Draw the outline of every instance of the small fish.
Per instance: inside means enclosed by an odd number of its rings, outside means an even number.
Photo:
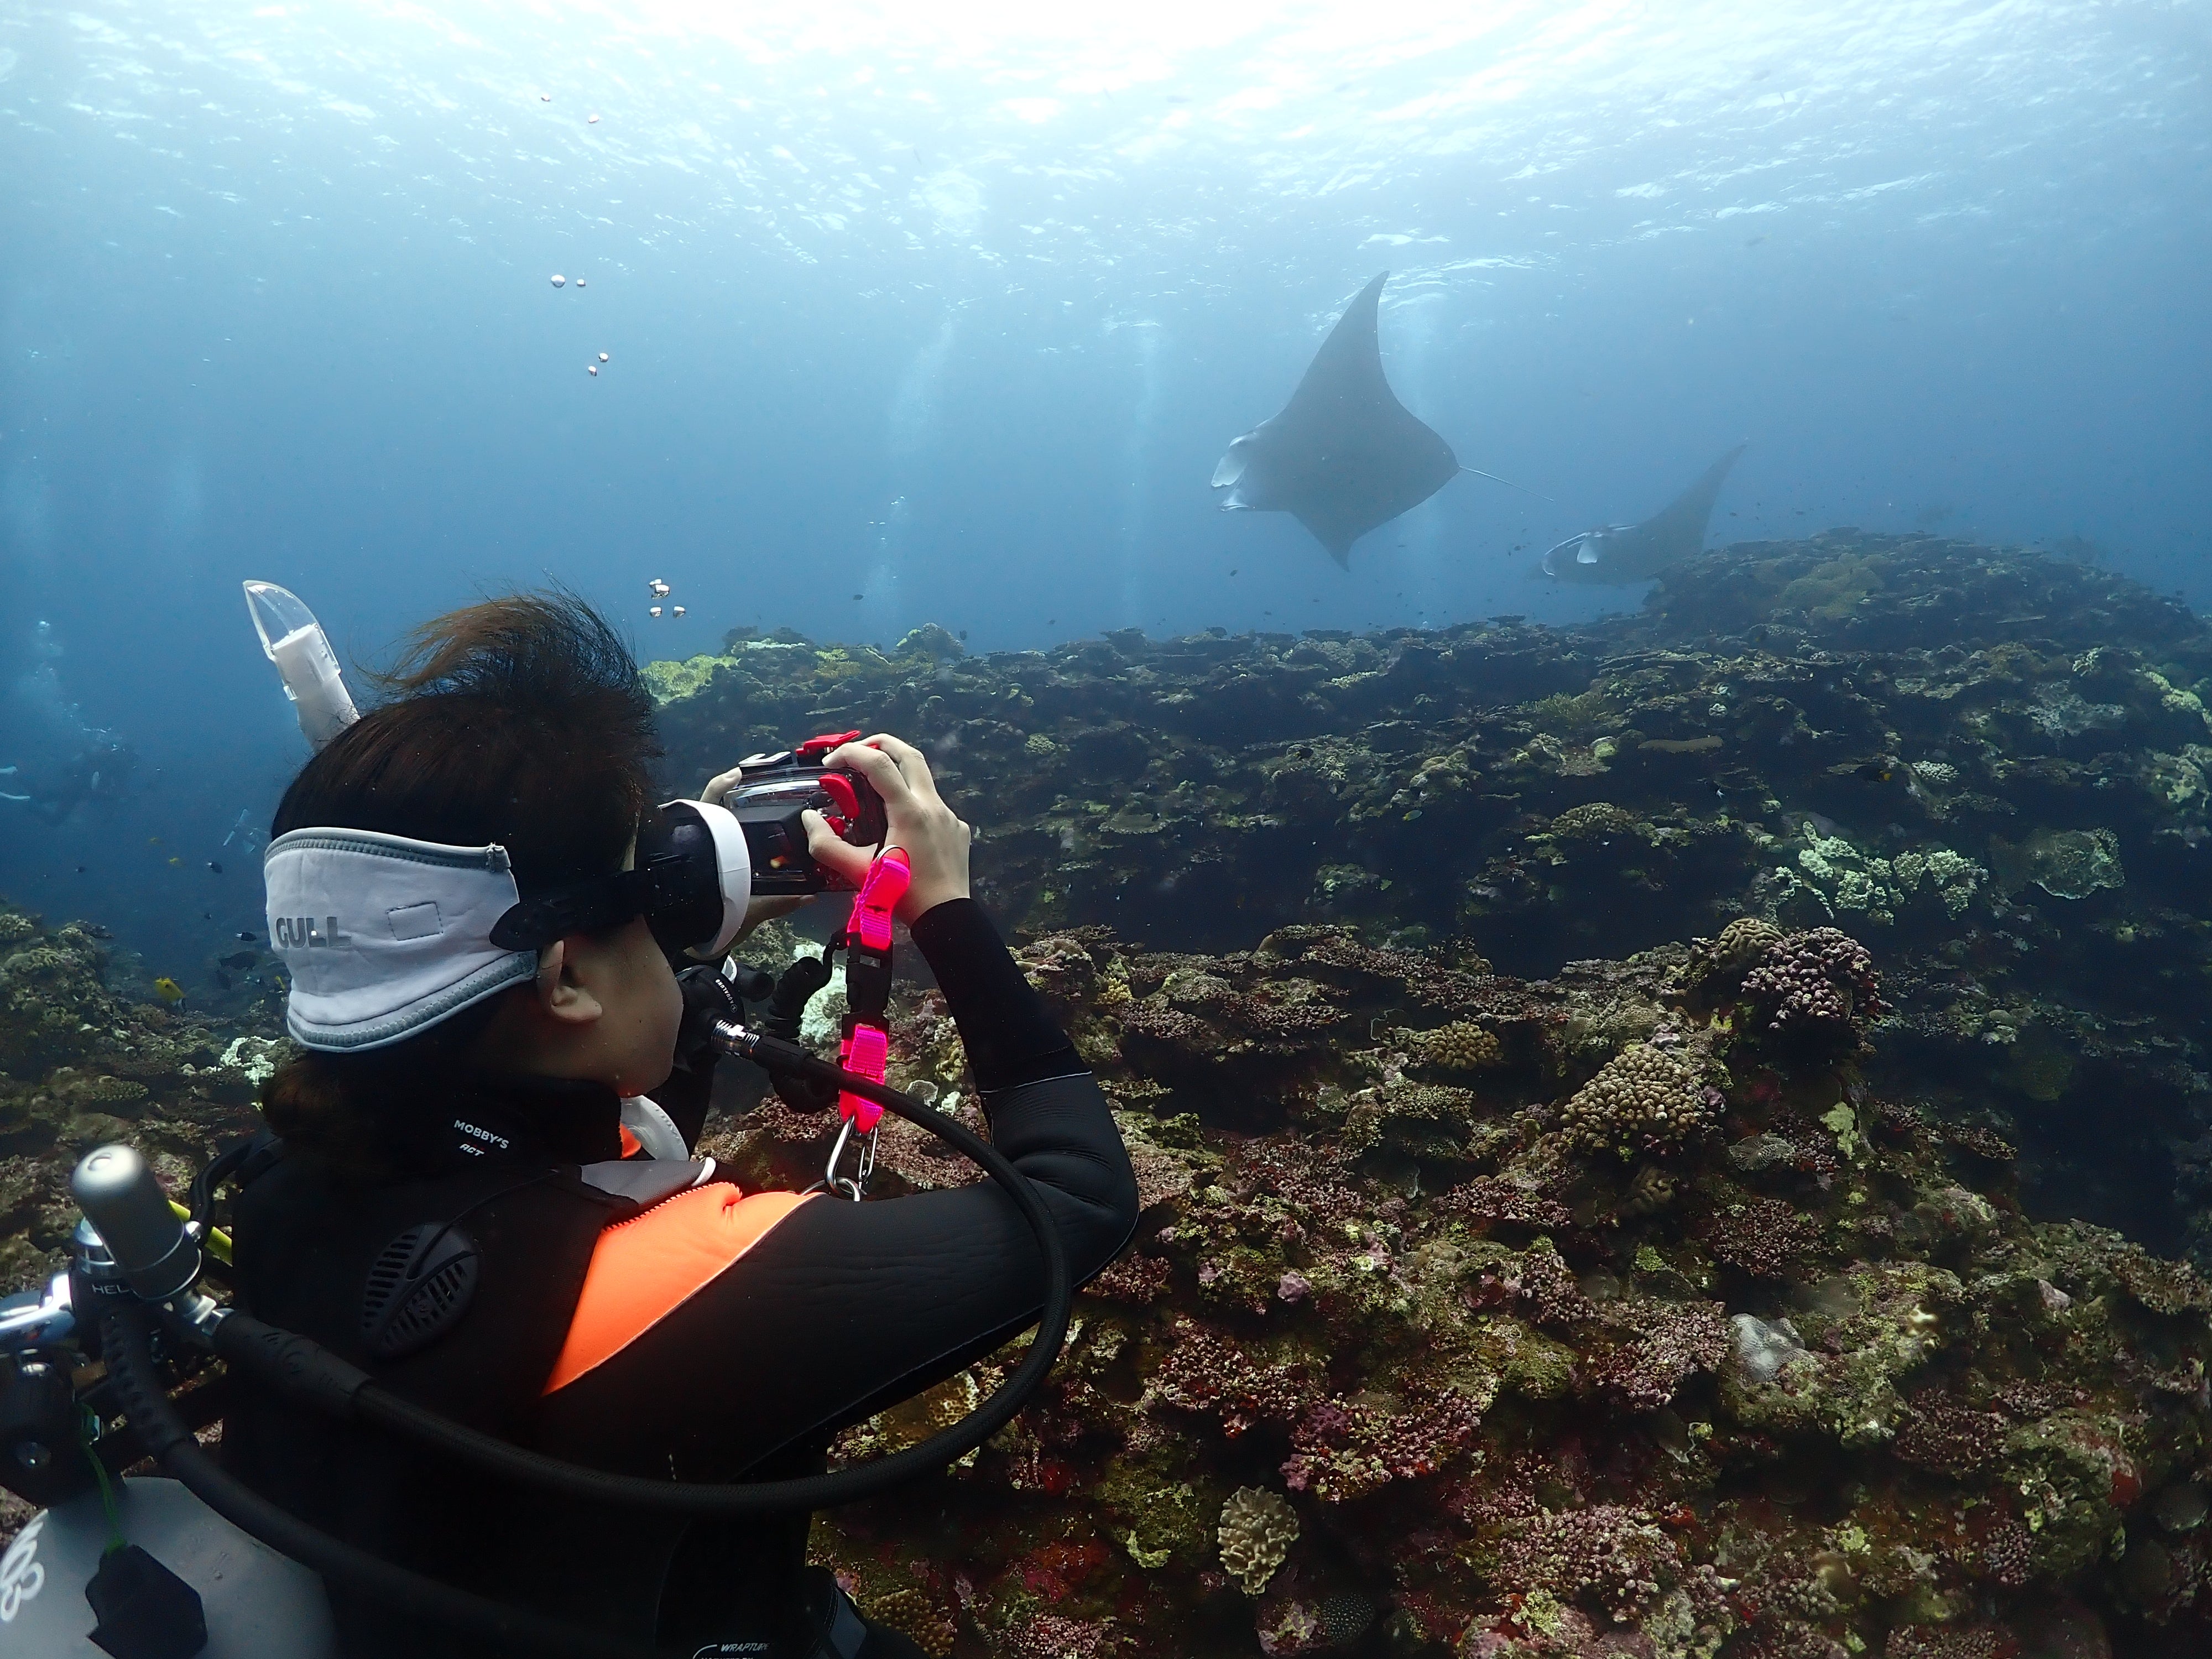
[[[1880,783],[1890,782],[1896,775],[1896,769],[1892,763],[1878,760],[1866,763],[1855,769],[1855,775],[1865,781]]]
[[[167,860],[168,865],[173,867],[181,867],[185,862],[180,856],[171,856]]]
[[[207,868],[210,872],[219,875],[223,874],[223,867],[220,862],[214,860],[207,860]]]
[[[240,941],[258,942],[260,937],[259,933],[248,930],[240,930],[235,936]]]
[[[156,846],[161,844],[161,838],[157,836],[149,836],[147,843],[150,846]]]
[[[235,970],[242,970],[253,965],[258,959],[258,952],[251,951],[237,952],[218,959],[220,967]]]
[[[165,975],[154,979],[152,988],[158,998],[164,1003],[173,1005],[182,1000],[185,994],[184,988],[173,979]]]
[[[75,866],[75,872],[82,874],[88,872],[88,866],[80,864]]]

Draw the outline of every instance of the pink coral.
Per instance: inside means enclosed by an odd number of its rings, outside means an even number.
[[[1998,1413],[1975,1410],[1934,1390],[1911,1400],[1908,1421],[1893,1443],[1894,1454],[1905,1462],[1960,1480],[1977,1475],[1993,1466],[2001,1455],[2010,1423]]]
[[[1165,1402],[1187,1411],[1218,1414],[1224,1432],[1234,1438],[1262,1420],[1288,1421],[1297,1417],[1308,1403],[1310,1389],[1303,1367],[1287,1364],[1256,1365],[1237,1347],[1188,1319],[1176,1321],[1176,1344],[1152,1380],[1153,1390]]]
[[[1007,1659],[1093,1659],[1105,1650],[1108,1630],[1103,1623],[1032,1612],[1019,1618],[1002,1637],[999,1652]]]
[[[1695,1230],[1717,1260],[1759,1277],[1788,1278],[1820,1249],[1825,1230],[1822,1221],[1781,1200],[1764,1198],[1716,1208],[1703,1218]]]
[[[1466,1397],[1447,1392],[1422,1396],[1394,1411],[1369,1401],[1334,1399],[1317,1403],[1304,1413],[1293,1432],[1294,1454],[1281,1468],[1287,1486],[1294,1492],[1311,1491],[1317,1498],[1335,1503],[1362,1496],[1394,1480],[1412,1479],[1435,1474],[1468,1445],[1480,1425],[1482,1407]]]
[[[1885,1659],[2016,1659],[2022,1650],[2018,1638],[2002,1626],[1990,1625],[1952,1626],[1906,1626],[1893,1628],[1884,1649]]]
[[[1518,1595],[1541,1589],[1567,1601],[1587,1599],[1619,1622],[1642,1612],[1680,1574],[1680,1564],[1674,1543],[1646,1513],[1607,1504],[1560,1513],[1546,1512],[1506,1525],[1498,1546],[1493,1582],[1500,1590]]]
[[[1668,1404],[1688,1376],[1717,1370],[1730,1352],[1729,1333],[1723,1304],[1702,1302],[1678,1304],[1639,1301],[1606,1310],[1606,1322],[1623,1333],[1618,1340],[1590,1344],[1577,1368],[1584,1386],[1632,1410],[1650,1411]]]
[[[1858,1024],[1878,1017],[1886,1011],[1880,995],[1880,981],[1866,946],[1836,928],[1824,927],[1786,936],[1771,945],[1742,981],[1742,996],[1758,1008],[1760,1028],[1773,1034],[1848,1034]]]
[[[1533,1227],[1565,1227],[1571,1218],[1565,1206],[1540,1192],[1528,1190],[1486,1176],[1477,1176],[1451,1189],[1440,1204],[1445,1212],[1462,1215],[1473,1221]]]

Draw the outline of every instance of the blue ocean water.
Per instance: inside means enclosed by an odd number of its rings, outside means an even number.
[[[692,655],[739,623],[886,642],[926,620],[966,631],[972,647],[1030,647],[1122,625],[1170,631],[1443,623],[1506,611],[1562,621],[1635,605],[1640,589],[1556,588],[1530,576],[1540,550],[1581,528],[1650,514],[1729,444],[1751,443],[1715,514],[1715,541],[1847,524],[2069,547],[2202,603],[2209,597],[2211,6],[2186,0],[1844,3],[1098,5],[322,4],[15,3],[0,19],[0,766],[101,783],[58,823],[0,800],[0,893],[112,925],[159,963],[258,923],[258,884],[225,832],[265,817],[304,749],[246,621],[240,580],[274,579],[308,599],[343,650],[374,659],[407,625],[488,587],[562,581],[632,624],[641,655]],[[1345,300],[1383,269],[1382,353],[1396,392],[1463,460],[1552,499],[1465,476],[1334,563],[1286,516],[1218,514],[1207,479],[1227,441],[1278,410]],[[654,577],[688,615],[647,616]]]

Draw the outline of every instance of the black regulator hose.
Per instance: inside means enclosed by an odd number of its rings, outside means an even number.
[[[318,1529],[262,1497],[224,1470],[199,1444],[164,1391],[151,1354],[146,1310],[135,1302],[123,1299],[100,1320],[102,1349],[132,1430],[164,1469],[218,1515],[275,1551],[375,1600],[411,1620],[481,1638],[504,1649],[563,1659],[667,1659],[653,1648],[544,1616],[449,1585],[380,1559]]]
[[[907,1449],[855,1468],[797,1479],[734,1484],[694,1484],[611,1474],[555,1459],[465,1426],[416,1405],[319,1345],[234,1310],[214,1330],[213,1348],[228,1364],[334,1418],[380,1426],[501,1478],[592,1503],[698,1516],[749,1516],[823,1509],[866,1499],[954,1462],[989,1439],[1016,1416],[1054,1364],[1064,1340],[1072,1310],[1073,1283],[1060,1236],[1035,1187],[1004,1155],[956,1121],[896,1091],[844,1070],[793,1044],[744,1032],[742,1042],[724,1038],[725,1046],[776,1072],[821,1080],[878,1103],[947,1142],[981,1167],[1004,1188],[1037,1237],[1044,1258],[1046,1290],[1040,1322],[1028,1353],[1016,1372],[962,1421]]]

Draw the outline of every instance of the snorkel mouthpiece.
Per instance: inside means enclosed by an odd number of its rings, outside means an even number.
[[[359,717],[343,680],[340,666],[324,632],[312,611],[292,592],[270,582],[249,580],[243,584],[248,609],[265,654],[277,666],[289,697],[295,702],[302,732],[318,751]]]

